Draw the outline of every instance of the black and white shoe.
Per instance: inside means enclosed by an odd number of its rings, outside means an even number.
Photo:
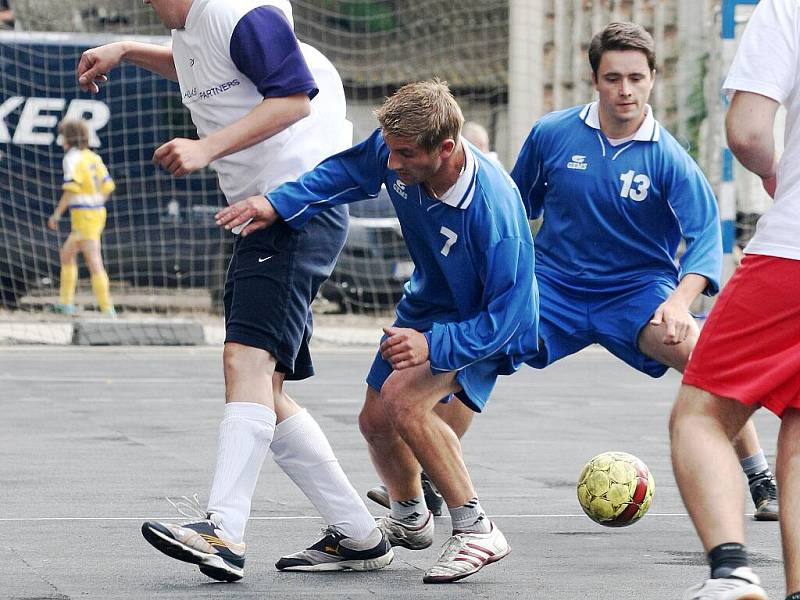
[[[283,571],[340,571],[344,570],[367,571],[382,569],[391,563],[394,556],[392,548],[385,534],[381,533],[379,542],[373,547],[366,549],[357,549],[358,544],[353,539],[347,537],[335,527],[329,527],[323,531],[324,537],[307,549],[282,557],[276,564],[277,569]]]
[[[428,510],[435,516],[442,516],[443,498],[425,472],[421,473],[421,481],[423,493]],[[390,501],[387,489],[384,485],[379,485],[367,490],[367,498],[386,508],[390,508]]]
[[[762,521],[775,521],[779,520],[779,511],[777,487],[773,474],[768,470],[750,476],[748,479],[749,488],[755,507],[754,519]]]
[[[232,542],[224,539],[221,531],[213,520],[213,515],[207,515],[206,519],[179,525],[153,521],[144,522],[141,529],[143,536],[150,544],[163,553],[178,560],[198,565],[200,571],[207,576],[218,581],[234,582],[242,579],[245,559],[245,544]]]

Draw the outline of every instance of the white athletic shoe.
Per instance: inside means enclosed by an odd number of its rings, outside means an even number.
[[[415,528],[410,527],[388,515],[377,519],[377,525],[383,532],[392,546],[399,546],[414,550],[418,550],[430,547],[432,545],[434,536],[434,522],[432,513],[429,510],[426,522],[422,526]]]
[[[455,534],[445,542],[441,550],[436,564],[427,570],[423,578],[423,583],[451,583],[472,575],[488,564],[498,561],[510,553],[511,549],[502,532],[492,523],[492,528],[489,533],[481,534],[468,532]]]
[[[748,567],[738,567],[729,576],[724,578],[710,579],[687,590],[682,600],[767,600],[766,592],[760,585],[760,578]]]

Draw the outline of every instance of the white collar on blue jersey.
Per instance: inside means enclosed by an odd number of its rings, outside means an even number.
[[[659,125],[653,115],[652,107],[648,104],[646,107],[646,115],[643,123],[631,139],[638,141],[649,141],[658,142],[660,138],[660,130]],[[597,130],[601,130],[599,116],[598,102],[596,101],[585,106],[580,113],[580,118],[589,126]]]
[[[450,206],[457,208],[466,209],[471,203],[474,197],[476,185],[478,166],[478,162],[468,144],[462,137],[461,144],[464,149],[465,159],[465,163],[462,172],[452,187],[436,199]]]

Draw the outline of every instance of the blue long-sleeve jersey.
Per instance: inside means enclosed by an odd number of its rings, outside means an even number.
[[[600,129],[596,103],[547,114],[533,128],[524,144],[511,175],[519,187],[528,215],[535,219],[544,212],[544,220],[536,240],[536,267],[538,272],[568,287],[585,292],[622,290],[643,280],[666,277],[675,285],[685,274],[696,273],[708,279],[706,294],[713,295],[719,290],[722,256],[721,235],[717,204],[708,182],[696,164],[671,135],[654,119],[650,109],[645,121],[632,139],[614,147]],[[681,239],[685,240],[686,248],[678,266],[675,259]]]
[[[431,368],[440,371],[452,371],[501,353],[510,357],[505,373],[514,371],[525,358],[537,351],[538,291],[535,283],[533,242],[526,214],[516,187],[508,174],[465,142],[466,167],[453,189],[442,200],[430,197],[421,184],[405,185],[388,166],[389,152],[380,130],[376,130],[368,139],[350,149],[329,158],[295,182],[285,184],[270,192],[268,201],[292,228],[301,228],[315,213],[332,206],[376,197],[384,184],[395,208],[415,268],[396,310],[399,324],[424,332],[429,341]]]

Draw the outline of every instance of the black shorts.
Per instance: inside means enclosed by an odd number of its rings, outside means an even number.
[[[235,240],[233,254],[226,278],[224,294],[226,341],[266,350],[277,360],[277,371],[286,374],[287,381],[308,378],[314,374],[309,348],[312,331],[312,317],[310,307],[321,285],[330,275],[347,237],[348,219],[346,206],[339,206],[324,211],[311,219],[303,230],[295,231],[281,220],[271,227]]]

